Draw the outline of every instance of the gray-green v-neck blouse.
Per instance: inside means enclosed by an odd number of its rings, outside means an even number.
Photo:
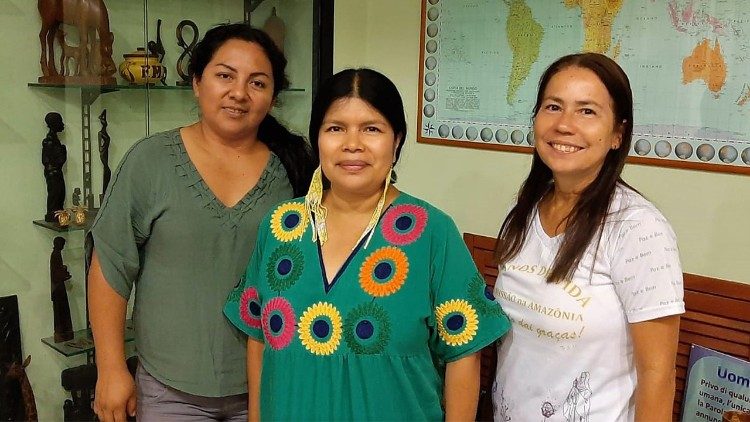
[[[256,186],[234,207],[225,207],[212,193],[187,155],[178,129],[153,135],[138,142],[126,154],[115,173],[87,241],[89,250],[93,241],[106,280],[121,296],[128,298],[134,285],[136,289],[133,315],[137,353],[144,368],[159,381],[181,391],[196,395],[214,397],[246,393],[246,336],[233,327],[222,314],[225,300],[242,275],[254,247],[259,222],[273,205],[292,196],[292,190],[284,168],[277,156],[272,154]]]

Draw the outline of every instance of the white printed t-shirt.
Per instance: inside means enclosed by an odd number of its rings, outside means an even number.
[[[524,244],[518,256],[504,265],[496,283],[494,294],[512,322],[512,328],[498,348],[498,364],[493,394],[496,421],[507,422],[530,421],[632,421],[634,417],[634,394],[636,379],[632,342],[628,330],[628,324],[684,313],[682,274],[674,232],[662,214],[649,202],[632,190],[618,184],[610,207],[597,255],[593,255],[596,239],[589,246],[571,280],[549,284],[545,279],[561,243],[562,236],[550,237],[544,232],[536,209]]]

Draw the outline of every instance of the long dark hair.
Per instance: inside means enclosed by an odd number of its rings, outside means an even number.
[[[620,177],[630,148],[633,128],[633,99],[628,77],[618,64],[606,56],[595,53],[581,53],[561,57],[548,67],[540,79],[536,101],[533,111],[534,117],[539,112],[547,85],[553,76],[566,68],[578,67],[590,70],[596,74],[608,91],[613,103],[614,123],[622,137],[619,147],[608,152],[603,165],[595,180],[584,189],[578,201],[567,217],[567,223],[562,244],[547,277],[548,282],[557,282],[572,277],[587,247],[597,234],[600,236],[617,183],[628,186]],[[551,186],[553,173],[534,150],[531,169],[518,194],[517,202],[505,219],[501,227],[495,249],[495,259],[501,266],[518,254],[528,233],[533,210]]]
[[[321,85],[317,95],[313,102],[309,128],[309,136],[316,162],[319,161],[318,140],[319,131],[326,113],[332,104],[336,101],[343,98],[359,98],[366,102],[384,116],[393,130],[397,140],[400,139],[395,152],[394,165],[398,161],[407,133],[407,128],[403,103],[402,99],[395,84],[384,75],[374,70],[366,68],[346,69],[331,76]]]
[[[285,73],[287,61],[284,55],[264,31],[243,23],[217,25],[207,31],[203,38],[194,48],[189,65],[189,73],[195,78],[200,80],[206,67],[218,49],[228,40],[237,39],[258,44],[263,50],[271,64],[274,84],[273,96],[275,100],[281,91],[289,87],[289,81]],[[258,131],[258,139],[262,142],[275,154],[279,157],[286,171],[295,196],[300,196],[305,193],[309,185],[312,173],[317,164],[309,146],[303,137],[292,133],[275,119],[271,114],[267,114],[260,124]]]

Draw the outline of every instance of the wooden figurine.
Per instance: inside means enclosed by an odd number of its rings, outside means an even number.
[[[38,78],[39,83],[66,83],[115,84],[114,75],[116,68],[112,56],[112,48],[114,36],[109,27],[109,19],[107,10],[103,0],[38,0],[38,8],[42,22],[39,37],[41,49],[40,63],[43,76]],[[54,42],[56,37],[60,41],[58,33],[61,24],[73,25],[77,30],[79,39],[78,54],[81,60],[76,66],[76,74],[67,77],[56,68]],[[98,64],[93,70],[91,65],[92,61]],[[95,30],[98,37],[91,35]]]
[[[110,136],[107,131],[108,122],[107,121],[107,111],[105,108],[98,117],[102,127],[98,133],[98,148],[101,162],[103,166],[102,191],[100,198],[100,202],[102,201],[111,177],[111,171],[108,160],[110,141],[111,141]]]
[[[22,364],[18,362],[14,362],[10,364],[6,373],[5,376],[6,381],[15,380],[20,384],[21,391],[25,412],[25,421],[38,421],[38,417],[33,390],[27,376],[25,369],[29,364],[31,360],[31,356],[29,355]]]
[[[50,112],[45,117],[45,122],[49,130],[46,136],[42,142],[42,163],[44,167],[44,174],[47,187],[47,204],[45,217],[45,221],[50,222],[56,221],[55,211],[64,210],[65,192],[65,184],[63,170],[63,166],[67,159],[67,150],[58,137],[58,133],[64,130],[65,126],[61,114],[54,112]]]
[[[188,86],[192,84],[192,75],[189,68],[189,63],[192,57],[192,52],[198,41],[199,35],[197,25],[193,22],[189,20],[183,20],[177,25],[176,32],[177,42],[180,47],[183,48],[183,52],[179,56],[176,65],[176,69],[180,79],[175,84],[179,86]],[[189,27],[192,31],[192,38],[190,42],[186,42],[183,35],[183,31],[185,27]]]
[[[69,305],[65,282],[72,277],[63,261],[62,256],[62,251],[66,242],[64,238],[59,236],[54,238],[53,243],[53,250],[50,257],[51,300],[53,305],[54,331],[54,340],[57,343],[74,339]]]

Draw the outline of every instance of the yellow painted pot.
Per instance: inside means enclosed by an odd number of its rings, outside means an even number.
[[[167,78],[167,70],[165,66],[161,64],[156,56],[147,54],[144,48],[137,48],[136,52],[125,54],[123,56],[125,60],[119,65],[119,73],[128,83],[138,85],[155,84]]]

